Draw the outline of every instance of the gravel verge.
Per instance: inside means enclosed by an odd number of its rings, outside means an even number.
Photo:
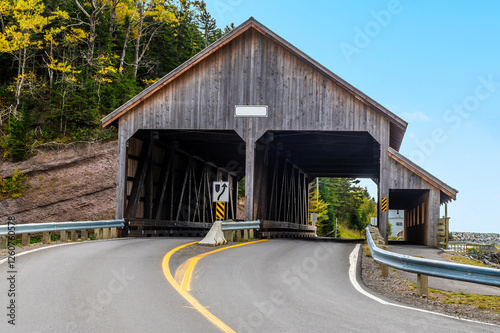
[[[417,308],[440,313],[460,318],[493,324],[500,325],[500,313],[493,310],[484,309],[480,309],[474,306],[463,304],[443,304],[437,300],[431,299],[425,296],[418,296],[411,283],[405,279],[401,272],[393,269],[389,269],[389,277],[382,277],[379,265],[373,258],[367,257],[363,254],[361,264],[361,274],[363,283],[370,289],[392,300]]]

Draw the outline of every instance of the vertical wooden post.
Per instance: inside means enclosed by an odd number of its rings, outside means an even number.
[[[98,228],[94,229],[94,231],[95,239],[98,240],[102,239],[102,230],[101,228]]]
[[[22,234],[22,244],[23,248],[25,246],[30,246],[30,234],[28,233],[24,233],[26,234]]]
[[[381,272],[381,276],[384,277],[388,277],[389,275],[389,271],[388,266],[384,265],[385,264],[380,264]]]
[[[254,183],[255,161],[255,148],[254,150],[255,141],[249,138],[246,143],[246,152],[245,187],[245,194],[246,198],[245,207],[245,221],[252,221],[254,218]]]
[[[71,241],[74,242],[77,240],[77,230],[71,230],[70,237]]]
[[[0,236],[0,249],[6,249],[8,246],[8,236]]]
[[[81,229],[81,239],[83,240],[87,240],[88,238],[88,233],[87,229],[83,229],[82,231]]]
[[[50,244],[51,240],[50,232],[43,232],[42,234],[43,244]]]
[[[60,233],[60,242],[62,243],[67,241],[67,232],[66,230],[62,230]]]
[[[420,274],[417,274],[417,292],[419,296],[426,295],[428,294],[428,276]]]
[[[104,239],[109,239],[110,233],[110,228],[103,228],[102,231],[102,235]]]
[[[437,247],[438,243],[437,236],[438,223],[440,211],[440,192],[438,188],[433,188],[429,190],[428,198],[428,202],[426,206],[428,207],[426,222],[424,230],[427,236],[424,242],[425,245],[430,246]]]
[[[127,166],[127,140],[125,126],[120,125],[119,128],[118,154],[117,167],[117,175],[116,198],[116,209],[115,218],[120,219],[124,217],[124,213],[126,198],[127,177],[126,172]],[[122,123],[124,119],[120,119],[120,123]]]
[[[118,228],[114,227],[115,228],[111,228],[110,231],[110,237],[113,238],[113,239],[118,237]]]

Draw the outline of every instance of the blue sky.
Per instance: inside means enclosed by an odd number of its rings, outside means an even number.
[[[219,28],[231,23],[238,25],[252,16],[288,41],[409,123],[400,152],[449,185],[459,190],[457,201],[449,204],[450,226],[451,231],[500,232],[500,218],[495,210],[500,203],[500,178],[497,174],[500,167],[500,2],[492,0],[474,1],[457,0],[439,1],[384,0],[356,1],[341,0],[317,1],[207,0],[208,11],[216,18]],[[369,180],[369,192],[376,195],[376,186]]]

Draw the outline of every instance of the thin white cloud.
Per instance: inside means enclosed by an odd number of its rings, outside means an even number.
[[[425,114],[421,112],[417,111],[416,111],[412,113],[406,112],[402,114],[404,119],[408,121],[421,121],[426,122],[430,120],[430,118]]]

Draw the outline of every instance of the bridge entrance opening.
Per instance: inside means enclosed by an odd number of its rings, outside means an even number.
[[[393,189],[389,191],[389,209],[403,211],[404,221],[403,220],[404,232],[404,240],[409,242],[423,244],[428,244],[428,222],[429,218],[428,214],[429,200],[429,190],[395,190]]]
[[[313,230],[309,225],[309,197],[308,193],[309,185],[316,177],[341,178],[370,178],[377,182],[380,174],[380,144],[367,132],[290,131],[268,131],[256,142],[255,173],[255,179],[253,183],[255,193],[254,198],[255,216],[261,220],[262,229],[261,234],[265,237],[282,237],[297,234],[310,235]]]
[[[132,236],[200,236],[205,234],[214,221],[215,211],[212,195],[212,183],[218,180],[229,181],[229,201],[226,205],[226,219],[236,219],[237,211],[237,183],[245,175],[245,143],[234,131],[200,130],[165,130],[153,131],[139,130],[127,141],[126,187],[124,218],[128,221],[126,233]]]

